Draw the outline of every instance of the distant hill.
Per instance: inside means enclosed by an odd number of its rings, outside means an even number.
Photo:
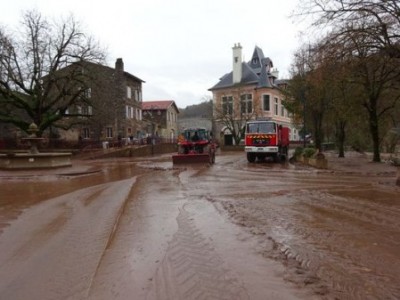
[[[199,104],[187,106],[185,109],[179,108],[180,112],[178,116],[179,119],[198,118],[212,119],[212,104],[213,106],[212,100],[208,100],[210,101],[203,102]]]

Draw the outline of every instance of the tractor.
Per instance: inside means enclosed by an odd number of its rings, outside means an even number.
[[[204,128],[187,128],[179,135],[178,140],[178,153],[172,156],[173,164],[183,164],[200,163],[204,163],[215,164],[215,152],[216,148],[215,144],[212,139],[212,135],[209,131]]]

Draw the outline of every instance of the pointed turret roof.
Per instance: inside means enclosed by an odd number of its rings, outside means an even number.
[[[243,85],[257,84],[257,87],[266,87],[273,88],[274,86],[273,79],[271,73],[273,66],[272,60],[269,58],[264,56],[264,54],[261,48],[257,46],[255,46],[251,60],[247,62],[242,62],[242,72],[241,81],[235,85],[233,82],[233,71],[228,73],[221,77],[219,82],[211,88],[209,89],[210,91],[225,88],[231,87],[238,84]]]
[[[265,57],[263,52],[262,49],[257,46],[256,45],[251,59],[249,62],[250,67],[255,70],[255,72],[259,74],[261,72],[261,68],[262,64],[261,63],[262,61]]]

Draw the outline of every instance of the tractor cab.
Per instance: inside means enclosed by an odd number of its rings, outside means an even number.
[[[178,153],[172,157],[174,164],[179,163],[206,162],[214,163],[215,157],[215,146],[211,139],[211,135],[207,129],[203,128],[187,128],[179,135],[178,140]]]
[[[185,129],[183,133],[184,139],[185,140],[189,142],[208,141],[209,141],[209,137],[208,132],[206,129],[202,128],[192,128],[188,129]]]

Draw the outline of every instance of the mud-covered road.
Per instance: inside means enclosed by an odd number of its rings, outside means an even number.
[[[218,156],[214,166],[187,166],[173,167],[169,156],[141,159],[93,161],[88,173],[4,176],[0,177],[0,299],[14,300],[81,299],[344,299],[400,299],[400,189],[394,185],[395,173],[369,173],[322,171],[298,165],[266,163],[249,164],[242,153],[226,153]]]

